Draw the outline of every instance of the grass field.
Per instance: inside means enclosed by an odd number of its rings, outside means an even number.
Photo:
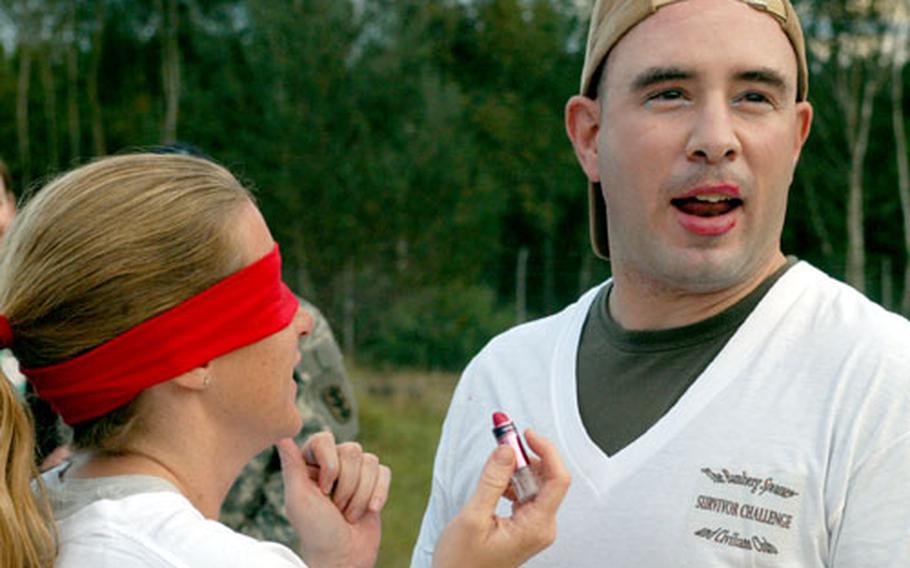
[[[361,444],[369,451],[376,453],[393,471],[390,498],[383,512],[383,534],[377,568],[407,568],[429,494],[434,454],[444,416],[457,378],[456,374],[410,371],[378,371],[367,369],[348,363],[348,371],[356,392],[359,407]]]

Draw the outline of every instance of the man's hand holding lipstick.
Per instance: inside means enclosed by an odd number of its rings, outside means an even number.
[[[516,503],[510,482],[516,463],[515,454],[509,446],[501,445],[496,448],[484,466],[474,494],[461,511],[448,525],[438,539],[433,561],[433,568],[444,568],[470,566],[474,568],[508,568],[518,566],[551,544],[556,539],[556,513],[570,486],[570,477],[553,444],[530,430],[526,430],[526,442],[540,458],[531,458],[531,466],[540,482],[540,491],[533,499],[522,504]],[[495,514],[497,503],[502,496],[513,501],[512,517],[500,517]]]

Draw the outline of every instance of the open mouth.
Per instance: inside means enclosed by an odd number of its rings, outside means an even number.
[[[738,208],[743,204],[742,200],[728,195],[716,194],[706,194],[694,196],[674,199],[670,203],[679,210],[686,214],[701,217],[715,217],[727,214]]]

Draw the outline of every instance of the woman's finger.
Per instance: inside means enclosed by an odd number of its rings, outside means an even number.
[[[303,453],[308,463],[319,467],[319,475],[318,484],[324,494],[330,494],[339,474],[339,465],[338,452],[333,435],[329,430],[316,433],[309,437],[303,448]]]
[[[332,499],[338,509],[344,511],[360,482],[361,468],[363,453],[362,447],[357,442],[350,442],[337,446],[339,466],[338,476]]]
[[[368,453],[364,453],[361,462],[361,469],[359,482],[344,511],[344,515],[348,522],[353,523],[357,522],[367,510],[369,502],[379,478],[380,463],[378,457],[374,454]]]
[[[380,465],[379,470],[379,476],[372,495],[369,502],[368,508],[370,512],[379,513],[387,502],[390,491],[392,473],[390,468],[384,465]]]

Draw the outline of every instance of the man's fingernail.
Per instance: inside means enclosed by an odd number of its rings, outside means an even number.
[[[495,450],[494,455],[494,460],[497,464],[502,465],[510,465],[512,461],[512,450],[509,446],[501,445]]]

